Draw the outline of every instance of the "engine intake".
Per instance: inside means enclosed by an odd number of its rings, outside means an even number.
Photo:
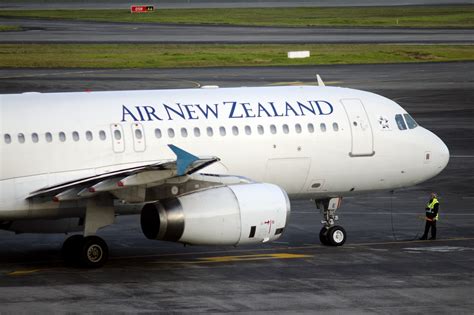
[[[233,245],[258,243],[276,240],[280,237],[288,221],[290,210],[290,204],[286,192],[278,186],[264,183],[249,184],[225,186],[192,193],[175,198],[147,204],[143,207],[141,215],[141,226],[144,234],[148,239],[163,240],[198,245]]]

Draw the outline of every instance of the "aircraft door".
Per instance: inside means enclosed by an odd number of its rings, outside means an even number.
[[[123,130],[121,125],[119,124],[112,124],[111,127],[111,131],[113,144],[113,148],[114,152],[119,153],[124,152],[125,150],[125,142]]]
[[[138,123],[133,123],[132,126],[132,133],[134,144],[134,150],[137,152],[141,152],[145,151],[146,147],[145,136],[144,130],[142,125]]]
[[[350,156],[354,157],[359,156],[370,156],[374,155],[373,144],[373,135],[371,126],[366,111],[362,102],[358,99],[345,99],[341,101],[347,114],[351,129],[352,141]]]

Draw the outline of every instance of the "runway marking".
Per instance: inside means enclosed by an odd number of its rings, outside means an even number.
[[[286,259],[305,258],[312,257],[312,255],[297,254],[283,253],[276,253],[272,254],[257,254],[251,255],[229,256],[218,256],[214,257],[198,258],[205,262],[222,262],[243,261],[261,260],[274,259]]]
[[[271,86],[280,86],[284,85],[297,86],[316,86],[318,85],[317,82],[309,82],[295,81],[291,81],[289,82],[276,82],[268,84],[266,85]],[[344,82],[342,81],[325,81],[323,82],[327,85],[334,84],[341,84]]]
[[[304,246],[298,246],[261,248],[257,249],[253,248],[249,249],[227,250],[218,251],[200,252],[173,253],[167,254],[135,255],[137,256],[119,256],[109,258],[112,260],[116,260],[144,258],[150,258],[157,257],[155,258],[166,257],[174,257],[196,255],[216,254],[227,253],[234,253],[257,252],[300,250],[312,249],[317,248],[325,248],[327,247],[315,242],[314,244],[304,244]],[[339,249],[349,248],[349,246],[361,246],[380,245],[384,245],[412,243],[426,243],[430,241],[414,240],[407,240],[405,241],[387,241],[383,242],[363,243],[347,244]],[[461,241],[474,240],[474,237],[469,238],[460,237],[456,238],[439,239],[433,242],[440,242]]]
[[[215,263],[239,261],[252,261],[278,259],[298,259],[314,257],[314,255],[302,254],[280,253],[270,253],[268,254],[232,255],[198,258],[194,258],[194,260],[176,260],[158,261],[150,262],[150,264],[198,264]],[[318,243],[313,244],[304,244],[303,246],[251,249],[201,252],[195,252],[164,254],[154,254],[150,255],[111,257],[111,260],[127,260],[141,258],[148,258],[183,257],[193,255],[219,254],[226,253],[264,252],[281,250],[288,251],[328,248]],[[349,249],[354,249],[358,247],[385,245],[410,244],[420,243],[429,244],[444,243],[456,241],[467,241],[474,240],[474,237],[461,237],[457,238],[438,239],[434,241],[418,240],[392,241],[349,244],[339,248],[340,250]],[[56,270],[58,268],[36,268],[38,269],[18,270],[5,274],[8,276],[25,276],[40,272]]]
[[[396,241],[368,243],[350,244],[352,246],[361,246],[380,245],[403,244],[412,243],[420,243],[441,242],[459,241],[468,240],[474,240],[474,238],[449,238],[447,239],[440,239],[432,241],[422,240],[412,240]]]
[[[422,252],[439,252],[443,253],[452,252],[457,252],[469,250],[474,250],[473,248],[464,247],[446,246],[432,246],[430,247],[420,247],[408,248],[404,248],[404,250]]]
[[[474,158],[474,155],[450,155],[451,158]]]
[[[415,216],[422,215],[424,216],[424,213],[414,212],[416,213],[402,212],[392,212],[394,213],[388,212],[341,212],[345,215],[363,215],[361,214],[370,215],[411,215]],[[442,216],[448,217],[449,216],[474,216],[474,213],[442,213]],[[312,214],[317,213],[314,211],[301,211],[303,212],[292,211],[292,214]],[[464,199],[471,199],[474,197],[467,197]]]
[[[8,79],[29,78],[38,77],[55,76],[64,75],[79,74],[102,73],[100,72],[107,74],[111,72],[123,71],[124,72],[126,71],[137,70],[132,68],[127,69],[100,69],[92,70],[70,71],[63,72],[41,73],[27,74],[7,76],[0,76],[0,79]],[[182,82],[190,83],[196,88],[200,88],[201,86],[200,82],[184,79],[165,78],[165,81],[169,81]]]
[[[260,260],[281,259],[293,259],[314,257],[311,255],[302,254],[280,253],[275,253],[271,254],[261,254],[243,255],[221,256],[198,258],[196,260],[180,261],[168,261],[150,262],[156,264],[194,264],[217,263],[231,262],[244,261],[256,261]]]
[[[29,270],[19,270],[8,273],[6,274],[9,276],[18,276],[29,275],[33,273],[40,272],[38,271],[42,271],[45,269],[33,269]]]
[[[98,69],[96,70],[88,70],[72,71],[60,72],[44,73],[26,74],[20,75],[6,76],[0,77],[0,79],[10,79],[21,78],[36,77],[53,76],[60,75],[81,74],[95,73],[109,71],[130,70],[134,70],[132,69]]]

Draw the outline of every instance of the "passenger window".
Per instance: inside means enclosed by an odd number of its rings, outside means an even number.
[[[105,139],[106,141],[106,135],[105,131],[101,130],[100,132],[99,130],[99,136],[100,140],[104,141]]]
[[[4,136],[4,140],[6,144],[10,144],[11,142],[11,138],[10,134],[5,134]]]
[[[181,128],[181,136],[183,137],[187,137],[188,135],[187,129],[185,128]]]
[[[48,143],[52,142],[52,134],[49,132],[48,131],[45,135],[45,138]]]
[[[64,132],[59,132],[59,133],[58,135],[61,142],[65,142],[66,140],[66,136]]]
[[[158,128],[156,128],[155,131],[155,137],[159,139],[162,137],[162,133],[160,129]]]
[[[251,135],[251,127],[249,126],[245,126],[245,132],[247,135]]]
[[[207,131],[206,131],[208,136],[211,137],[213,136],[214,132],[213,133],[213,128],[211,127],[207,127]],[[223,128],[222,126],[221,128]]]
[[[332,127],[333,125],[333,130],[337,132],[339,129],[339,127],[337,123],[335,123],[337,122],[333,123]]]
[[[396,122],[399,129],[402,130],[406,130],[407,128],[407,127],[403,118],[401,114],[397,114],[395,117]]]
[[[326,126],[325,123],[321,123],[320,126],[320,128],[322,132],[326,132],[327,128],[326,130]]]
[[[262,135],[264,134],[264,127],[262,125],[258,125],[257,129],[259,134]]]
[[[135,137],[137,140],[141,140],[143,138],[143,134],[141,130],[139,129],[135,129]]]
[[[287,134],[289,133],[289,128],[287,124],[284,124],[282,127],[284,133]]]
[[[307,126],[308,132],[313,133],[314,133],[314,125],[311,123],[310,122]]]
[[[34,143],[38,143],[39,139],[38,134],[36,133],[32,133],[32,142]]]
[[[168,130],[168,135],[170,138],[174,138],[175,134],[174,129],[170,128]]]
[[[270,131],[272,134],[276,134],[277,130],[275,125],[270,125]]]
[[[114,130],[114,136],[115,140],[119,141],[120,139],[121,141],[122,136],[121,132],[118,130]],[[77,141],[76,139],[75,141]]]
[[[302,132],[302,128],[300,124],[296,124],[295,127],[296,134],[297,133],[301,133]]]
[[[86,138],[88,141],[92,141],[93,140],[93,136],[91,131],[87,131],[86,134]]]
[[[194,130],[194,136],[196,137],[200,137],[201,133],[200,134],[200,129],[197,127],[195,127]]]
[[[72,133],[73,140],[77,142],[78,140],[79,142],[80,136],[79,138],[79,133],[75,131]]]
[[[407,125],[409,129],[413,129],[417,127],[418,125],[414,119],[408,114],[404,114],[405,120]]]
[[[226,131],[225,127],[221,126],[219,129],[219,132],[221,136],[225,136],[226,135]]]
[[[233,126],[232,128],[232,132],[234,136],[238,136],[239,134],[239,130],[237,126]]]

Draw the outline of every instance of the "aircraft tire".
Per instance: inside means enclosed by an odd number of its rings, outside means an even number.
[[[346,233],[344,229],[340,226],[334,226],[330,228],[329,229],[327,233],[328,240],[330,245],[335,246],[341,246],[345,243],[346,239]]]
[[[105,241],[101,238],[97,236],[89,236],[84,238],[82,245],[79,251],[79,258],[80,266],[86,268],[97,268],[101,267],[105,264],[108,259],[108,247]]]
[[[66,264],[70,265],[76,263],[77,263],[78,258],[78,254],[82,244],[83,239],[83,235],[73,235],[68,238],[67,238],[63,244],[61,251],[62,256]]]
[[[320,230],[319,237],[321,244],[326,245],[326,246],[330,245],[328,237],[328,229],[325,227],[324,227]]]

